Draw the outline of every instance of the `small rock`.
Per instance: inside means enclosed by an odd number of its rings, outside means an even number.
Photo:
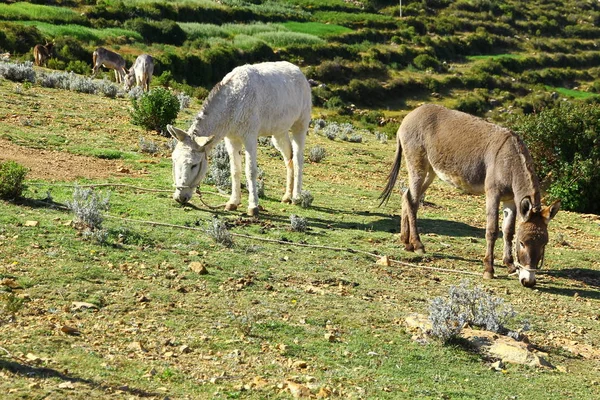
[[[391,264],[390,258],[387,256],[381,256],[376,262],[377,265],[390,266]]]
[[[308,366],[307,362],[302,360],[298,360],[293,363],[292,366],[297,369],[304,369],[308,367]]]
[[[498,360],[490,365],[490,369],[492,370],[501,371],[503,370],[505,366],[503,362],[500,360]]]
[[[204,263],[200,262],[191,262],[189,265],[189,267],[192,271],[202,275],[208,274],[208,271]]]
[[[35,227],[39,226],[39,221],[38,221],[29,220],[24,223],[24,226],[29,227]]]

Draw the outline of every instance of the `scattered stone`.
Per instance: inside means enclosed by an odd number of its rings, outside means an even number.
[[[381,256],[376,262],[377,265],[390,266],[391,264],[390,258],[387,256]]]
[[[191,262],[189,265],[189,267],[192,271],[202,275],[208,274],[208,271],[204,263],[195,261],[196,262]]]
[[[304,369],[308,367],[308,366],[307,362],[302,360],[298,360],[293,363],[292,366],[297,369]]]
[[[291,381],[287,381],[287,388],[293,397],[296,398],[311,397],[311,393],[309,388],[305,386]]]
[[[35,227],[39,226],[39,221],[38,221],[29,220],[24,223],[24,226],[29,227]]]
[[[127,347],[128,350],[133,351],[145,352],[147,351],[141,342],[135,341],[136,342],[131,342]]]
[[[501,371],[504,369],[505,365],[501,360],[498,360],[490,365],[490,369],[493,370],[497,371]]]

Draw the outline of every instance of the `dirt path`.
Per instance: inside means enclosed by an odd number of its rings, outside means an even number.
[[[114,176],[122,176],[130,171],[121,168],[122,162],[119,160],[107,160],[55,151],[35,149],[20,146],[0,138],[0,162],[12,160],[26,167],[30,170],[26,178],[30,179],[57,180],[58,181],[73,180],[81,178],[98,179]]]

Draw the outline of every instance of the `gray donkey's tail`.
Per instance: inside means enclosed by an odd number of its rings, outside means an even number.
[[[397,147],[393,164],[388,176],[386,186],[383,191],[377,199],[381,199],[380,206],[387,202],[393,191],[397,179],[401,164],[402,154],[402,148],[399,140],[397,141]]]

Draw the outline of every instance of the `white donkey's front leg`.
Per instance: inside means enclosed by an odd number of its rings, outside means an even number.
[[[257,216],[259,212],[258,204],[257,171],[257,140],[246,140],[245,147],[245,164],[248,194],[248,205],[247,214],[250,216]]]
[[[225,136],[224,140],[229,157],[230,164],[231,184],[231,195],[229,200],[226,204],[225,209],[229,211],[236,210],[241,203],[241,174],[242,170],[241,161],[241,151],[242,145],[240,141],[233,141],[226,137]]]

